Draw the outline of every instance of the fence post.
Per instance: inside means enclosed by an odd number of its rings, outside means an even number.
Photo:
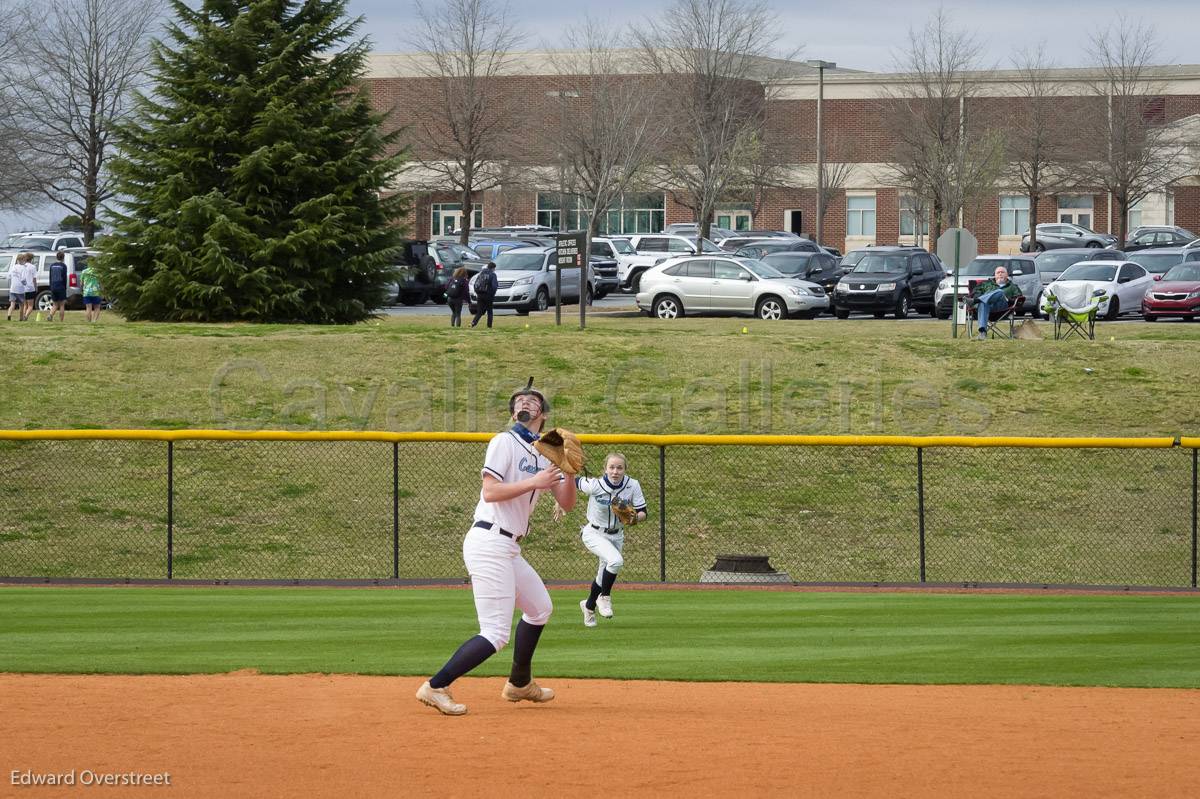
[[[399,481],[398,477],[399,459],[399,442],[393,442],[393,567],[393,579],[398,579],[399,539]]]
[[[1197,588],[1197,535],[1198,485],[1197,478],[1198,450],[1194,447],[1192,461],[1192,541],[1191,564],[1191,587]]]
[[[168,441],[167,486],[167,579],[173,579],[173,441]]]
[[[923,469],[923,448],[917,447],[917,477],[918,499],[919,541],[919,561],[920,582],[924,583],[926,579],[926,548],[924,494]]]
[[[665,458],[665,446],[659,446],[659,453],[659,527],[660,539],[659,543],[660,553],[660,582],[666,582],[666,497],[665,474],[666,463]]]

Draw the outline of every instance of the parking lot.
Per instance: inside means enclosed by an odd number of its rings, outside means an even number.
[[[633,295],[618,293],[597,301],[589,309],[589,313],[619,314],[627,313],[632,314],[637,313]],[[391,316],[432,316],[443,315],[449,317],[448,306],[429,302],[418,306],[393,305],[383,309],[382,313]],[[579,311],[578,305],[563,305],[563,320],[577,320]],[[934,321],[929,315],[912,312],[905,321]],[[851,314],[850,320],[875,320],[873,313]],[[508,309],[499,309],[494,312],[496,317],[517,316],[516,311]],[[1139,316],[1128,315],[1120,318],[1117,323],[1142,322]],[[829,314],[823,314],[814,321],[823,322],[833,322],[842,321]],[[1176,319],[1164,319],[1155,324],[1165,324],[1183,321]],[[1115,322],[1100,319],[1097,325],[1109,325]],[[948,320],[935,320],[949,327]],[[897,321],[890,314],[886,320]],[[553,308],[546,313],[553,314]],[[464,306],[464,316],[468,312]]]

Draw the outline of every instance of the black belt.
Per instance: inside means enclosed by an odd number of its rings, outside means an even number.
[[[622,532],[622,528],[605,528],[589,523],[589,526],[592,528],[610,535],[613,535]]]
[[[473,526],[483,529],[495,529],[495,531],[501,535],[515,540],[519,540],[524,537],[523,534],[516,534],[499,527],[488,521],[475,521]]]

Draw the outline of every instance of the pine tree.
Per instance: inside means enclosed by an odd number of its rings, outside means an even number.
[[[114,234],[105,240],[99,273],[105,292],[131,320],[351,323],[365,319],[383,302],[400,231],[394,224],[405,210],[400,196],[381,197],[404,160],[395,143],[397,133],[382,134],[383,115],[373,112],[360,78],[368,49],[365,39],[347,43],[361,20],[343,17],[348,0],[204,0],[198,10],[170,0],[176,19],[168,25],[166,40],[154,43],[154,90],[138,97],[134,119],[119,130],[119,154],[113,165],[123,211],[114,215]]]

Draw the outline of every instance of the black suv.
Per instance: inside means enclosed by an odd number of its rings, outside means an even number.
[[[407,305],[422,304],[431,299],[438,303],[446,303],[445,287],[453,273],[461,266],[467,269],[469,279],[479,272],[487,263],[474,251],[457,243],[446,240],[434,241],[407,239],[402,241],[402,253],[397,263],[397,301]]]
[[[853,312],[872,312],[879,319],[887,313],[892,313],[898,318],[905,318],[913,308],[927,312],[933,311],[935,291],[943,276],[943,270],[936,260],[925,250],[917,248],[893,247],[873,247],[858,262],[851,271],[839,279],[833,295],[834,312],[838,319],[846,319]]]

